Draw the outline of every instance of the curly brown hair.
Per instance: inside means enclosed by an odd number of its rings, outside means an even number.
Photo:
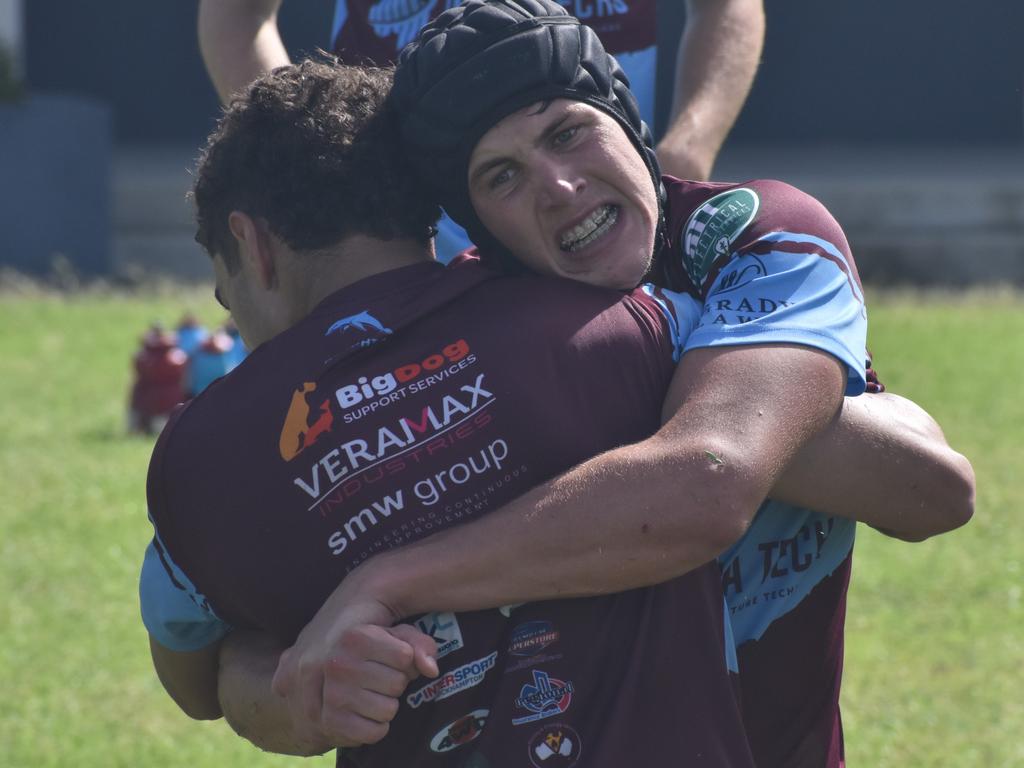
[[[410,238],[427,244],[440,210],[404,164],[393,114],[382,108],[392,82],[392,69],[340,65],[332,56],[322,61],[311,60],[277,69],[257,80],[231,101],[199,157],[192,194],[197,220],[196,240],[210,255],[221,254],[230,270],[238,268],[237,245],[228,228],[228,215],[235,209],[266,222],[271,232],[296,251],[312,251],[335,245],[346,236],[360,234],[385,240]]]

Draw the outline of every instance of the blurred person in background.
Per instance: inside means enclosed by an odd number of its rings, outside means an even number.
[[[709,178],[716,158],[750,91],[763,47],[765,27],[763,0],[686,0],[686,23],[679,41],[672,93],[657,97],[671,99],[670,119],[657,149],[662,168],[673,177],[700,180]],[[198,26],[200,47],[207,70],[223,103],[262,73],[290,62],[278,29],[277,15],[283,0],[200,0]],[[331,34],[333,51],[344,63],[385,65],[397,61],[399,52],[427,22],[456,3],[452,0],[337,0]],[[564,7],[597,32],[606,49],[617,57],[627,76],[647,126],[654,126],[657,55],[657,0],[565,0]],[[436,254],[445,263],[470,244],[464,230],[445,215],[437,227]]]

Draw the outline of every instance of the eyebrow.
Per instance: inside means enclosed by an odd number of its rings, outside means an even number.
[[[562,129],[563,125],[574,117],[572,111],[564,114],[544,128],[541,133],[533,143],[533,147],[538,147],[545,143],[552,136],[556,134]],[[499,156],[488,161],[479,166],[471,175],[470,184],[476,183],[483,176],[494,168],[502,165],[508,161],[508,156]]]

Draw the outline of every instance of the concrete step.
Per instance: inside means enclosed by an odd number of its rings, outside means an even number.
[[[844,226],[865,282],[946,285],[1005,283],[1024,285],[1024,146],[989,149],[807,147],[797,148],[726,148],[721,157],[714,177],[725,180],[779,177],[818,197]],[[193,239],[194,229],[191,206],[185,196],[191,185],[190,171],[197,153],[193,148],[122,149],[115,155],[113,261],[116,270],[204,280],[209,274],[208,259]]]

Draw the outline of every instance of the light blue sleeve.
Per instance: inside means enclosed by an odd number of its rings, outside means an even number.
[[[760,239],[754,245],[757,253],[741,252],[728,263],[711,285],[699,321],[685,343],[684,352],[698,348],[754,344],[788,343],[813,347],[833,355],[847,367],[847,395],[861,394],[866,388],[866,346],[867,316],[860,287],[841,266],[845,259],[841,252],[825,240],[808,235],[777,232]]]
[[[142,618],[146,629],[155,640],[172,651],[186,652],[199,650],[219,640],[230,631],[230,626],[216,616],[206,600],[182,571],[173,562],[156,535],[146,550],[141,572],[139,589]]]
[[[334,13],[332,21],[330,44],[333,48],[336,39],[347,18],[348,13],[346,0],[336,0]]]
[[[847,519],[832,517],[813,511],[768,500],[763,503],[746,534],[718,558],[723,574],[723,589],[736,646],[759,639],[771,624],[797,607],[817,585],[841,566],[852,550],[855,538],[856,522]]]
[[[655,286],[649,283],[641,286],[642,291],[652,298],[667,322],[673,350],[673,361],[678,362],[682,354],[689,336],[699,323],[701,315],[701,306],[692,296]]]

